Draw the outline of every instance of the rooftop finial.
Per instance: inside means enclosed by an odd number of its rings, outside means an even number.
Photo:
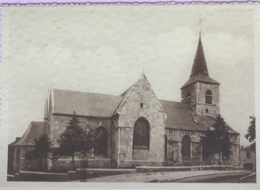
[[[201,13],[200,13],[199,26],[199,34],[201,37],[201,24],[203,20],[201,17]]]

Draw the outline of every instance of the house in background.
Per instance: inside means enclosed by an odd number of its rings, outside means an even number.
[[[241,167],[242,165],[244,169],[256,171],[256,144],[254,141],[254,143],[250,145],[245,147],[241,146],[240,155],[241,163]]]

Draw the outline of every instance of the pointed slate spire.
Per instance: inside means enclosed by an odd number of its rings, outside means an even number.
[[[201,32],[200,32],[198,44],[196,53],[191,72],[190,77],[199,76],[209,76],[207,66],[205,57],[202,43],[201,38]]]
[[[210,77],[209,78],[209,74],[205,57],[202,43],[201,36],[201,31],[199,34],[199,39],[196,53],[189,79],[181,88],[181,89],[195,82],[199,82],[198,81],[206,83],[215,84],[220,84],[220,83]]]

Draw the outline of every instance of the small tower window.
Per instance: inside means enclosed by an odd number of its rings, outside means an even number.
[[[207,109],[206,108],[205,113],[208,114],[209,110]]]
[[[212,104],[212,94],[210,90],[207,90],[205,96],[205,103],[208,104]]]
[[[188,92],[186,98],[186,103],[189,105],[191,105],[191,94],[192,93]]]
[[[141,102],[140,107],[143,108],[143,103],[142,104]]]

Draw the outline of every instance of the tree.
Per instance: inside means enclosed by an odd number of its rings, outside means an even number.
[[[250,142],[254,142],[255,140],[255,126],[256,118],[254,116],[250,116],[250,120],[251,119],[249,127],[248,128],[246,136],[245,134],[246,139],[250,140],[248,141]]]
[[[78,119],[76,115],[76,112],[74,111],[71,119],[70,119],[68,124],[64,132],[60,134],[60,136],[58,140],[58,142],[60,145],[59,149],[56,152],[56,154],[58,154],[66,156],[71,156],[72,158],[72,165],[74,171],[75,169],[75,164],[74,160],[75,154],[76,152],[80,151],[82,145],[81,142],[85,132],[81,125],[80,126],[80,122]]]
[[[101,137],[103,134],[103,132],[98,132],[98,131],[93,129],[89,126],[87,124],[85,131],[84,129],[84,133],[81,134],[79,138],[80,143],[79,150],[83,156],[84,159],[84,155],[85,157],[87,153],[90,153],[90,149],[91,150],[97,145],[98,141]]]
[[[229,138],[229,135],[228,128],[224,120],[221,116],[222,115],[218,115],[215,120],[214,124],[213,124],[211,129],[210,129],[206,132],[206,136],[202,139],[202,143],[204,152],[204,156],[209,157],[213,154],[219,153],[219,165],[221,161],[221,156],[220,158],[221,153],[227,157],[229,157],[231,145]]]
[[[42,134],[37,140],[35,137],[35,145],[34,149],[26,153],[25,158],[26,159],[28,160],[39,159],[39,168],[42,169],[42,164],[43,160],[47,158],[48,156],[48,154],[51,149],[51,143],[47,134]]]
[[[85,161],[86,154],[87,155],[97,144],[99,139],[102,137],[103,133],[102,131],[98,131],[93,129],[88,125],[87,125],[83,132],[79,137],[79,145],[78,149],[79,151],[82,155],[82,180],[84,183],[85,175],[85,169],[87,168],[88,164],[87,158]]]
[[[72,158],[72,167],[74,171],[75,169],[75,164],[74,160],[75,156],[75,153],[78,152],[82,154],[83,163],[84,165],[85,161],[86,154],[90,152],[90,150],[94,148],[97,142],[103,134],[87,126],[84,129],[80,124],[80,122],[76,115],[76,113],[74,110],[72,117],[69,121],[68,125],[67,125],[65,130],[62,134],[61,132],[59,139],[58,138],[59,147],[52,150],[53,154],[53,159],[57,159],[60,156],[71,156]]]

